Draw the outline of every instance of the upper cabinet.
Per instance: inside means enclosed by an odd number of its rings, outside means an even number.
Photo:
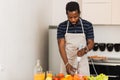
[[[92,22],[94,24],[110,24],[111,22],[111,4],[109,3],[84,3],[82,7],[82,18],[87,19],[87,20]]]
[[[112,24],[120,24],[120,0],[112,0]]]
[[[83,0],[83,2],[88,2],[86,3],[91,2],[95,2],[93,3],[98,2],[110,2],[112,0]]]
[[[87,19],[87,20],[92,22],[94,24],[120,24],[120,18],[119,13],[120,15],[120,9],[117,9],[120,7],[119,3],[120,5],[120,0],[82,0],[82,4],[81,8],[82,6],[81,10],[82,8],[82,14],[81,15],[83,19]]]

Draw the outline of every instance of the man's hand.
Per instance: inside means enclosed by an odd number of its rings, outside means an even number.
[[[77,69],[73,67],[73,66],[69,64],[66,66],[66,70],[67,74],[69,74],[74,75],[76,70]]]
[[[84,48],[83,48],[77,52],[77,56],[82,57],[85,53],[86,55],[86,52]]]

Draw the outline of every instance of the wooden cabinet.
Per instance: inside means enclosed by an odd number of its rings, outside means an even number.
[[[87,20],[92,22],[94,24],[120,24],[120,18],[119,13],[120,15],[120,8],[119,10],[120,4],[120,0],[82,0],[82,14],[81,15],[83,19],[87,19]]]

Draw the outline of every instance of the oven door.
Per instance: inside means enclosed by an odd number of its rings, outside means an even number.
[[[96,75],[102,73],[108,76],[109,76],[109,80],[120,80],[120,63],[111,63],[97,62],[89,62],[90,70],[90,74],[92,75]]]

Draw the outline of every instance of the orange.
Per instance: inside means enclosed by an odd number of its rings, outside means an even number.
[[[64,74],[62,73],[60,73],[56,75],[59,77],[62,78],[64,77]]]
[[[62,78],[59,80],[68,80],[66,78]]]
[[[84,80],[88,80],[88,76],[83,76]]]
[[[66,80],[73,80],[73,76],[69,75],[67,75],[65,76]]]
[[[75,74],[73,79],[76,80],[81,80],[78,74]]]
[[[54,75],[53,80],[61,80],[56,76],[55,77]]]

